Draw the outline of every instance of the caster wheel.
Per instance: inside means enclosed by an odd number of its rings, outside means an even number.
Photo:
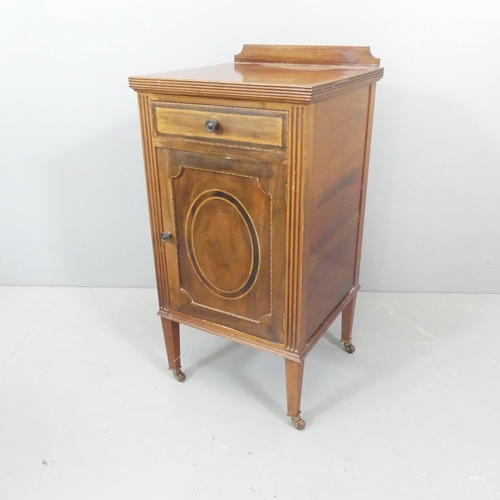
[[[174,370],[173,374],[176,379],[180,382],[183,382],[186,378],[185,374],[179,369],[175,371]]]
[[[297,430],[302,430],[304,429],[306,424],[304,420],[300,417],[299,416],[295,417],[291,417],[292,422],[294,426]]]
[[[344,345],[346,351],[351,354],[355,352],[355,347],[352,343],[348,342],[345,342]]]

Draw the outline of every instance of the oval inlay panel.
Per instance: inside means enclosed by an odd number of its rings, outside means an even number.
[[[193,266],[200,280],[214,293],[224,298],[233,299],[243,296],[251,289],[257,278],[259,266],[259,246],[256,231],[250,216],[241,203],[233,196],[223,191],[217,190],[212,190],[203,193],[196,199],[190,208],[186,222],[186,233],[188,253]]]

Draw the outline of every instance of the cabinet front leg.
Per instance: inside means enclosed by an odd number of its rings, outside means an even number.
[[[305,421],[300,416],[300,409],[304,364],[304,362],[297,362],[286,359],[285,361],[286,377],[287,399],[288,416],[290,416],[293,424],[298,430],[302,430],[305,426]]]
[[[357,292],[349,302],[342,310],[342,329],[341,340],[344,344],[345,348],[348,353],[353,353],[355,349],[354,345],[351,343],[353,323],[355,307]]]
[[[179,323],[163,318],[161,318],[167,354],[169,369],[173,371],[174,377],[181,382],[185,380],[185,374],[181,371],[180,352],[180,344]]]

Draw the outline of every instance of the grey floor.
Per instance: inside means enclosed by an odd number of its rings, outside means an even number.
[[[500,295],[388,294],[361,293],[356,311],[353,355],[346,354],[339,345],[339,323],[335,323],[306,359],[302,409],[307,428],[297,432],[285,415],[284,360],[189,328],[181,327],[183,363],[188,380],[179,384],[167,370],[154,290],[134,289],[0,288],[0,499],[232,499],[500,499]]]

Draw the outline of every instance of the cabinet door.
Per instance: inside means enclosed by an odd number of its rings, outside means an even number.
[[[157,150],[162,192],[163,231],[172,233],[173,237],[166,244],[169,306],[171,310],[197,317],[272,341],[283,343],[285,239],[285,166],[280,162],[261,161],[163,149]]]

